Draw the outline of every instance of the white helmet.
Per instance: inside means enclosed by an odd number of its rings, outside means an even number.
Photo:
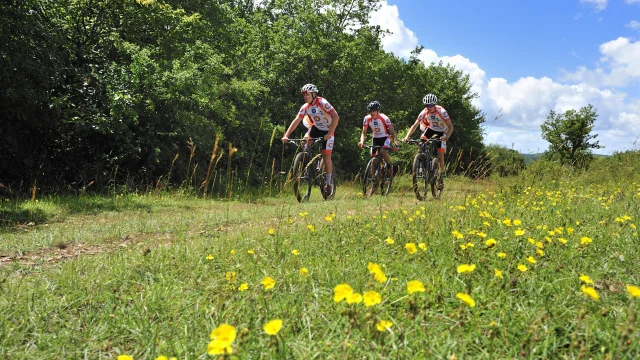
[[[425,106],[428,105],[436,105],[437,103],[437,97],[433,94],[429,93],[431,94],[424,95],[426,96],[423,99],[423,103]]]
[[[312,92],[317,93],[318,91],[317,87],[315,85],[311,84],[305,84],[301,89],[301,93],[303,94],[307,92]]]

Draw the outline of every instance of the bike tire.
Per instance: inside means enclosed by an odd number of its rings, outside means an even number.
[[[309,200],[311,192],[313,179],[313,170],[312,166],[307,166],[308,159],[305,153],[302,152],[297,154],[294,161],[292,178],[294,182],[293,185],[295,195],[298,202],[304,202]]]
[[[412,176],[414,192],[418,200],[425,200],[427,196],[427,190],[429,182],[429,169],[427,165],[427,157],[425,154],[419,153],[414,158],[412,170]]]
[[[432,196],[436,199],[438,200],[440,199],[443,192],[444,186],[443,175],[438,172],[430,183]]]
[[[378,166],[378,162],[376,158],[372,158],[368,163],[365,169],[363,176],[363,197],[372,196],[375,192],[378,186],[379,171],[375,168]]]
[[[388,196],[392,186],[395,174],[393,171],[393,166],[391,169],[392,173],[390,177],[388,173],[389,169],[385,168],[381,171],[383,171],[383,179],[380,185],[381,187],[381,194],[384,196]]]

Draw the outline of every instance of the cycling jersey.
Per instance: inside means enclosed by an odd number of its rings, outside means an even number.
[[[299,116],[309,115],[309,119],[310,125],[314,126],[320,130],[328,131],[331,123],[332,119],[330,114],[335,111],[331,104],[325,99],[321,97],[316,97],[311,104],[305,103],[300,109]]]
[[[427,108],[423,109],[421,113],[419,114],[417,119],[420,121],[420,127],[421,131],[425,131],[428,128],[438,132],[447,132],[449,128],[447,124],[451,120],[446,110],[440,106],[436,105],[435,107],[436,111],[432,113],[429,113]]]
[[[378,117],[374,118],[373,119],[371,115],[367,115],[364,119],[363,124],[363,130],[366,131],[366,128],[369,127],[372,129],[374,138],[381,138],[390,136],[388,128],[393,126],[388,116],[382,113],[380,113]]]

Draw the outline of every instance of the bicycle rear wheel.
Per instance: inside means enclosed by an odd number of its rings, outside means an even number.
[[[293,172],[293,186],[295,195],[298,202],[308,201],[311,193],[313,177],[313,170],[312,166],[307,166],[308,158],[307,153],[302,152],[298,153],[294,161]]]
[[[440,199],[444,188],[444,183],[442,174],[434,169],[434,170],[431,171],[435,174],[430,182],[431,191],[432,195],[435,199]]]
[[[378,159],[372,158],[368,163],[365,169],[363,176],[363,197],[372,196],[375,192],[379,185],[379,172],[380,172]]]
[[[394,177],[395,175],[393,172],[393,168],[391,165],[387,165],[387,166],[383,168],[383,179],[381,183],[381,191],[383,196],[387,196],[389,193],[392,186]]]
[[[416,197],[419,200],[425,200],[427,195],[427,190],[429,182],[429,168],[427,162],[428,160],[426,154],[419,153],[414,157],[412,172],[413,186]]]

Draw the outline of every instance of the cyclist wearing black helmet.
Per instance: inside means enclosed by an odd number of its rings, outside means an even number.
[[[305,138],[312,138],[323,137],[323,147],[322,154],[325,170],[326,185],[324,190],[326,194],[332,194],[332,177],[333,169],[331,156],[334,143],[334,133],[338,123],[339,119],[338,113],[327,100],[317,95],[318,90],[316,86],[312,84],[306,84],[301,89],[301,93],[304,97],[305,103],[300,109],[296,117],[291,123],[281,140],[286,143],[289,136],[306,116],[309,127],[309,131],[305,134]]]
[[[385,147],[385,149],[380,149],[387,169],[391,170],[392,169],[390,156],[389,156],[387,148],[390,148],[391,139],[396,147],[398,146],[397,138],[397,134],[388,116],[380,112],[381,106],[378,101],[372,101],[367,106],[367,110],[371,113],[364,118],[360,142],[357,144],[360,148],[364,147],[364,143],[366,139],[366,135],[369,127],[372,129],[373,135],[372,145]]]
[[[409,130],[407,136],[401,141],[406,142],[419,126],[422,132],[421,140],[431,139],[434,135],[438,137],[438,141],[436,143],[436,147],[438,166],[440,174],[444,174],[444,155],[446,151],[446,142],[450,137],[454,129],[452,122],[446,110],[442,107],[437,105],[437,97],[433,94],[427,94],[423,99],[423,103],[425,107],[420,113],[416,121]],[[444,186],[442,184],[438,186]]]

